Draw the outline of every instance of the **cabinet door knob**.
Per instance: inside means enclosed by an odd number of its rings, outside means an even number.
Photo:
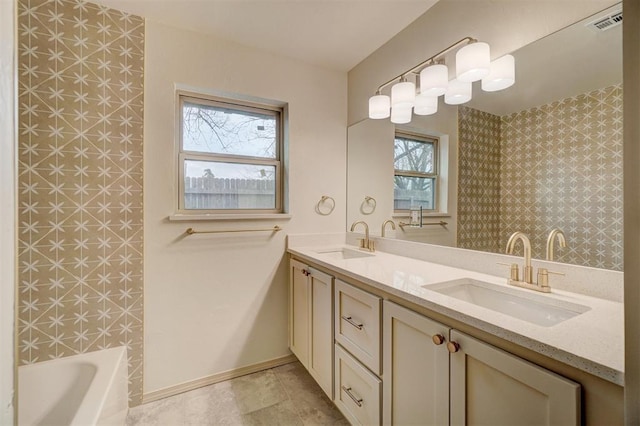
[[[445,338],[444,336],[440,334],[435,334],[437,335],[433,335],[432,339],[434,344],[437,345],[441,345],[445,342]]]
[[[447,343],[447,348],[450,353],[455,353],[459,351],[460,347],[460,346],[457,342],[451,341]]]

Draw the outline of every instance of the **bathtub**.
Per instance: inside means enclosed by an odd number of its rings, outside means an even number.
[[[28,365],[20,366],[18,370],[18,422],[19,426],[44,425],[124,425],[128,409],[128,394],[127,359],[125,347],[117,347]]]

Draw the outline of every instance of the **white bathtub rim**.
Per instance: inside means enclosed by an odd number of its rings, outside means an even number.
[[[38,370],[49,368],[58,368],[65,364],[81,363],[94,365],[97,371],[87,391],[83,396],[79,407],[73,416],[70,426],[83,426],[100,424],[100,420],[111,392],[119,392],[113,388],[117,384],[118,375],[122,367],[127,368],[126,346],[117,347],[34,363],[20,366],[18,373],[33,369]],[[27,409],[22,397],[18,404],[19,424],[23,425],[20,414]],[[125,418],[128,408],[128,403],[123,408]],[[27,390],[19,386],[19,394]],[[107,417],[111,417],[116,413],[108,413]],[[125,388],[125,402],[127,397]]]

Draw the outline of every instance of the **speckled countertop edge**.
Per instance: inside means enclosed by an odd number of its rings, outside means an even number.
[[[569,302],[589,306],[589,311],[550,327],[543,327],[426,289],[421,286],[462,278],[472,278],[515,289],[507,285],[504,278],[377,251],[373,257],[349,259],[340,259],[319,252],[338,248],[343,245],[330,244],[310,247],[289,247],[288,252],[304,260],[318,265],[441,314],[464,323],[530,350],[616,384],[624,386],[623,304],[565,291],[552,290],[552,297]],[[525,292],[530,290],[516,289]]]

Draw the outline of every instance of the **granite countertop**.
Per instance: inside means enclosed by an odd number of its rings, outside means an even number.
[[[321,253],[342,248],[342,246],[289,247],[288,252],[299,258],[316,264],[456,320],[463,322],[488,333],[622,386],[624,382],[624,341],[623,304],[580,294],[553,289],[553,277],[549,280],[553,291],[549,294],[538,293],[508,285],[506,278],[508,272],[505,268],[505,278],[405,257],[378,251],[373,256],[344,259],[330,253]],[[422,286],[444,282],[461,278],[470,278],[501,286],[528,295],[532,293],[562,301],[585,306],[590,310],[551,326],[541,326],[430,290]],[[356,250],[354,246],[344,246]]]

